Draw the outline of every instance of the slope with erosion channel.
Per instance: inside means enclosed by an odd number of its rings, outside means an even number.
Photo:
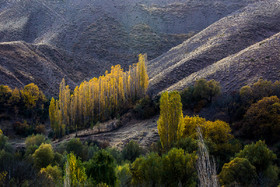
[[[196,80],[202,78],[210,79],[214,79],[220,82],[224,92],[228,93],[239,89],[246,84],[250,84],[256,82],[258,79],[263,78],[269,80],[275,81],[280,79],[280,32],[271,37],[255,44],[233,55],[227,57],[199,71],[192,74],[175,84],[168,88],[167,90],[180,90],[191,84]]]
[[[252,4],[233,14],[218,21],[199,33],[189,39],[182,44],[172,49],[154,60],[150,61],[148,68],[151,79],[150,84],[150,91],[155,94],[167,88],[181,80],[198,71],[226,57],[234,54],[244,49],[277,33],[280,31],[280,1],[276,0],[270,0]]]

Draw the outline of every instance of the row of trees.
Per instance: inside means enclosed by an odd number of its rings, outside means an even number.
[[[61,136],[65,134],[65,131],[69,131],[81,128],[84,128],[96,122],[105,120],[115,116],[120,113],[126,108],[140,98],[145,96],[148,86],[148,80],[147,69],[145,61],[146,56],[141,54],[139,56],[139,62],[129,67],[129,71],[124,72],[120,65],[112,66],[110,74],[106,71],[104,75],[98,78],[94,78],[89,81],[85,81],[75,88],[72,95],[69,86],[65,85],[65,80],[63,79],[60,85],[59,94],[59,100],[52,98],[50,103],[49,112],[51,126],[57,136]]]
[[[84,186],[123,186],[120,184],[127,180],[122,177],[131,179],[130,168],[128,176],[124,176],[122,166],[118,167],[119,164],[132,162],[142,154],[144,150],[136,143],[132,141],[125,145],[125,147],[121,150],[114,148],[110,148],[105,144],[81,142],[77,137],[70,140],[54,146],[44,135],[34,135],[28,136],[25,140],[25,149],[17,150],[15,149],[9,144],[8,139],[0,129],[0,186]],[[129,184],[124,186],[131,186]]]

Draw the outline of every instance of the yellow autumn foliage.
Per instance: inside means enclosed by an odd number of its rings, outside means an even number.
[[[120,65],[112,66],[110,72],[106,71],[105,74],[97,78],[93,78],[89,81],[85,81],[75,88],[72,94],[64,79],[61,82],[59,90],[59,98],[56,102],[54,99],[51,100],[49,112],[50,116],[51,126],[57,136],[62,136],[64,131],[77,130],[77,128],[84,128],[95,122],[106,120],[118,114],[122,110],[140,98],[145,96],[148,86],[148,80],[146,60],[146,56],[141,54],[139,56],[139,62],[129,67],[129,71],[124,72]]]

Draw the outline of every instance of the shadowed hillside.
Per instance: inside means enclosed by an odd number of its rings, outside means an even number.
[[[73,80],[77,81],[78,78],[82,78],[81,74],[76,66],[66,54],[61,52],[56,49],[46,45],[36,45],[28,44],[24,42],[4,42],[0,44],[0,77],[1,83],[20,88],[31,82],[36,82],[39,87],[43,88],[47,94],[57,94],[58,86],[58,81],[60,81],[64,76],[69,84],[72,88],[75,84]],[[73,79],[75,76],[77,79]],[[77,69],[74,71],[72,70]]]

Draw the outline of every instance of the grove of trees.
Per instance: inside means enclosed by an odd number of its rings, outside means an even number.
[[[130,67],[128,72],[124,72],[120,65],[113,66],[110,72],[105,71],[105,75],[83,82],[75,88],[72,94],[70,88],[66,84],[64,78],[61,82],[59,92],[59,100],[52,98],[50,103],[49,112],[51,126],[57,137],[62,136],[67,132],[87,127],[96,122],[106,120],[119,114],[131,105],[138,99],[145,96],[148,86],[148,79],[146,63],[145,60],[147,56],[140,54],[139,57],[139,62]]]

